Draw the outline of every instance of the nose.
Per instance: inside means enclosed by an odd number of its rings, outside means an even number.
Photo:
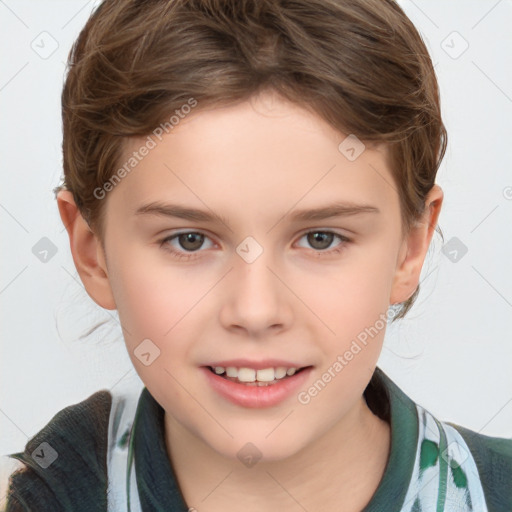
[[[248,335],[255,338],[263,338],[287,328],[291,325],[293,315],[292,306],[293,295],[284,283],[285,280],[276,269],[269,255],[271,251],[265,251],[251,263],[236,255],[234,259],[234,267],[227,277],[224,290],[225,294],[220,315],[221,322],[227,330],[243,330]]]

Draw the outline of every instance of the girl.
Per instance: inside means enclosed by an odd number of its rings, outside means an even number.
[[[510,511],[512,507],[512,440],[485,436],[438,419],[414,402],[377,366],[387,323],[405,316],[418,294],[420,272],[440,214],[444,194],[434,180],[446,147],[446,133],[440,114],[438,86],[430,57],[416,29],[392,0],[171,0],[105,0],[93,13],[72,49],[62,97],[64,182],[57,192],[58,206],[78,273],[90,297],[103,308],[118,311],[127,351],[145,387],[135,401],[118,390],[102,390],[58,413],[19,453],[11,455],[24,465],[11,476],[7,510],[275,511]]]

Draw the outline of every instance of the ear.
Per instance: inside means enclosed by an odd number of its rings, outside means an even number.
[[[428,194],[425,201],[425,211],[421,218],[411,229],[404,239],[400,251],[390,297],[390,304],[394,304],[406,301],[414,292],[418,285],[422,268],[430,242],[434,233],[441,208],[443,199],[443,191],[438,185],[434,185]]]
[[[75,266],[88,294],[97,304],[106,309],[116,309],[115,303],[107,273],[106,260],[103,248],[99,239],[84,219],[76,205],[71,192],[67,190],[60,190],[57,195],[58,206],[61,219],[68,233],[71,251]]]

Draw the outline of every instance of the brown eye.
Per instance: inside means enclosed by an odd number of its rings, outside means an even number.
[[[324,250],[328,248],[331,244],[335,235],[334,233],[330,232],[324,232],[319,231],[315,232],[311,232],[307,234],[308,241],[314,249]]]
[[[194,251],[200,248],[204,241],[204,236],[200,233],[192,232],[184,233],[177,236],[178,242],[182,248],[188,251]]]
[[[168,252],[173,256],[181,260],[186,260],[201,256],[201,253],[206,249],[213,247],[214,245],[209,237],[199,232],[193,232],[189,231],[168,236],[159,242],[160,247]],[[207,243],[205,247],[205,239]]]
[[[350,239],[338,233],[326,230],[314,230],[303,234],[301,239],[306,239],[307,244],[307,248],[312,249],[313,255],[318,256],[325,256],[337,254],[344,250],[351,241]],[[334,239],[338,239],[339,242],[335,245],[332,246]],[[305,247],[303,244],[301,247]]]

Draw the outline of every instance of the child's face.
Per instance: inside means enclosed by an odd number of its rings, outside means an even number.
[[[193,437],[231,458],[249,441],[270,460],[288,456],[309,445],[334,426],[353,421],[365,407],[362,394],[374,370],[382,345],[388,304],[406,299],[416,287],[397,287],[398,269],[407,252],[401,236],[399,200],[383,148],[367,149],[352,162],[337,147],[346,137],[298,106],[265,93],[261,98],[224,108],[193,112],[185,118],[106,196],[105,241],[108,276],[131,359],[144,384],[166,411],[166,426]],[[286,366],[313,367],[294,378],[297,384],[274,405],[255,407],[253,402],[235,403],[212,388],[213,375],[204,367],[237,358],[256,362],[279,358]],[[225,222],[194,220],[149,213],[136,213],[143,205],[159,202],[222,216]],[[315,220],[293,220],[296,212],[344,202],[370,206],[376,210]],[[161,351],[155,360],[155,349],[148,345],[147,367],[133,352],[147,338]],[[187,232],[198,232],[205,237],[173,238],[162,244],[164,238]],[[132,145],[126,159],[148,139],[143,138]],[[246,387],[252,393],[270,389],[263,387]],[[320,379],[320,391],[307,391]],[[326,230],[349,239],[328,235]]]

